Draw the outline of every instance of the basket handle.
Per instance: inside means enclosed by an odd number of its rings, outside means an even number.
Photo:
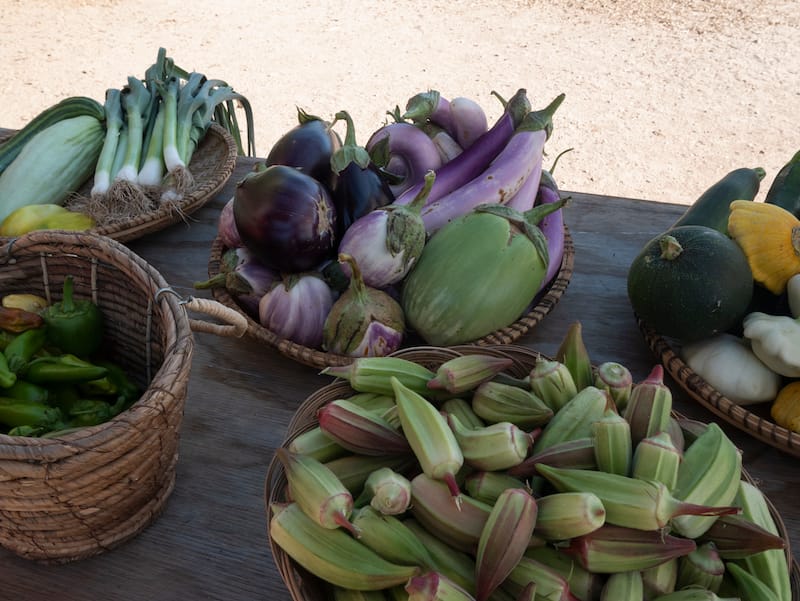
[[[198,319],[189,319],[190,326],[193,331],[210,333],[230,337],[242,337],[248,329],[247,319],[240,313],[223,305],[216,301],[208,299],[191,297],[184,302],[185,307],[190,311],[206,314],[226,323],[220,324]]]

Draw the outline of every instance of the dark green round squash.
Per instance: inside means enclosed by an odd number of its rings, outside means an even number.
[[[753,277],[745,255],[737,243],[726,235],[710,227],[693,225],[672,228],[648,241],[630,266],[627,279],[628,297],[636,314],[660,334],[686,342],[703,339],[728,330],[739,323],[748,309],[753,293]]]

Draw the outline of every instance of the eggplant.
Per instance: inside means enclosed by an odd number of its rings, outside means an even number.
[[[341,239],[345,231],[359,218],[378,208],[391,204],[395,197],[389,186],[377,166],[373,163],[367,150],[357,144],[354,125],[351,117],[347,111],[338,111],[335,122],[343,119],[347,124],[344,144],[333,155],[330,162],[332,171],[336,174],[336,182],[333,194],[333,200],[337,216],[337,238]]]
[[[488,127],[487,117],[481,106],[473,100],[465,97],[457,97],[450,100],[450,111],[452,116],[454,129],[455,139],[461,148],[465,149],[472,145],[477,139],[487,131]]]
[[[260,170],[250,172],[236,186],[233,210],[236,228],[244,245],[266,266],[281,272],[294,273],[310,270],[321,264],[324,259],[331,256],[335,247],[336,210],[329,193],[322,183],[297,169],[282,165],[272,165]]]
[[[226,248],[234,248],[241,247],[243,244],[236,228],[233,212],[234,196],[232,196],[221,209],[218,221],[218,235]]]
[[[384,125],[372,134],[365,146],[372,160],[383,172],[391,190],[397,196],[416,183],[422,180],[426,171],[438,169],[442,164],[442,156],[435,140],[422,129],[407,122],[395,122]]]
[[[307,272],[286,275],[261,298],[259,305],[259,320],[260,324],[279,336],[300,345],[312,348],[320,348],[323,337],[323,327],[334,301],[334,293],[318,273]]]
[[[429,90],[429,91],[416,94],[409,99],[406,104],[406,110],[401,117],[404,119],[409,119],[415,123],[420,124],[427,122],[433,123],[443,128],[455,138],[456,136],[456,125],[452,113],[450,101],[444,97],[436,90]]]
[[[563,211],[559,210],[546,215],[538,224],[547,241],[549,259],[547,268],[540,289],[544,288],[556,275],[561,267],[565,249],[565,237]],[[541,177],[535,202],[538,205],[556,203],[562,200],[562,195],[550,171],[542,170]],[[571,197],[564,197],[565,201]]]
[[[446,225],[430,237],[416,265],[404,280],[401,303],[408,327],[424,339],[431,346],[448,346],[471,342],[514,322],[533,301],[545,275],[549,258],[546,240],[536,224],[545,215],[561,208],[564,200],[531,209],[524,214],[500,204],[484,205]]]
[[[332,129],[332,125],[319,117],[311,115],[298,108],[298,125],[287,132],[273,145],[268,154],[265,161],[266,166],[279,165],[284,165],[298,169],[324,184],[330,190],[334,188],[336,176],[331,170],[330,163],[332,154],[341,147],[341,140],[336,131]]]
[[[207,280],[193,283],[195,289],[204,289],[225,288],[228,292],[245,310],[254,319],[258,319],[258,306],[261,299],[280,278],[276,272],[264,266],[246,247],[241,246],[227,249],[221,257],[219,273]]]
[[[527,114],[507,144],[498,154],[484,172],[456,190],[433,201],[429,200],[422,210],[421,215],[429,235],[450,221],[465,214],[481,204],[494,203],[504,204],[513,197],[528,178],[533,176],[538,189],[538,180],[541,173],[542,159],[545,143],[552,131],[552,116],[563,101],[565,94],[560,94],[544,109]]]
[[[443,164],[436,172],[436,180],[427,202],[433,202],[454,191],[481,174],[510,140],[516,129],[531,109],[525,90],[521,88],[506,104],[504,112],[491,128],[466,150],[452,160]],[[416,197],[424,184],[421,180],[397,197],[394,204],[408,204]]]

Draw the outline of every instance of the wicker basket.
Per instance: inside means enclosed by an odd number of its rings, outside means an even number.
[[[565,250],[560,270],[547,286],[539,293],[526,313],[510,325],[490,333],[471,343],[478,346],[507,345],[512,343],[535,327],[557,304],[565,292],[572,277],[574,262],[574,245],[568,229],[565,225]],[[345,365],[352,362],[352,357],[322,351],[304,346],[283,338],[263,326],[245,312],[225,289],[220,287],[213,290],[213,295],[216,300],[225,306],[241,312],[248,319],[248,335],[255,339],[275,348],[284,355],[300,363],[317,368],[335,365]],[[208,268],[209,278],[219,274],[221,259],[226,249],[218,236],[212,244]],[[423,343],[418,340],[409,342],[406,347]]]
[[[738,405],[720,393],[689,367],[679,356],[678,347],[668,339],[660,335],[637,316],[637,323],[649,347],[671,376],[688,395],[717,416],[757,439],[795,457],[800,457],[800,434],[778,425],[769,416],[769,403],[747,406]]]
[[[186,220],[189,215],[204,205],[221,190],[234,170],[237,157],[237,145],[231,134],[219,125],[212,123],[201,142],[192,156],[189,166],[194,182],[178,202],[163,205],[156,209],[144,212],[133,218],[106,224],[99,224],[90,231],[124,242],[136,239],[146,234],[161,230],[170,225]],[[93,181],[92,177],[77,192],[78,200],[89,195]],[[148,191],[148,196],[155,200],[161,192],[160,188]],[[4,136],[0,133],[0,143],[12,134]]]
[[[157,271],[117,241],[86,233],[39,231],[0,244],[0,291],[3,295],[16,292],[37,293],[52,302],[60,301],[64,278],[73,275],[75,298],[92,299],[102,310],[105,320],[104,356],[122,366],[145,393],[130,409],[105,423],[76,430],[54,439],[0,435],[0,544],[20,556],[45,562],[58,563],[85,558],[111,549],[136,535],[159,515],[175,483],[179,436],[193,351],[192,321],[178,296],[164,293],[169,287]]]
[[[423,347],[403,349],[394,354],[416,362],[434,370],[444,361],[463,354],[480,353],[513,359],[507,373],[515,377],[523,377],[529,374],[540,353],[518,345],[478,347],[467,345],[447,348]],[[269,543],[275,564],[294,601],[326,601],[329,597],[329,590],[324,582],[298,565],[269,537]],[[304,400],[288,425],[284,447],[298,435],[318,425],[316,417],[318,409],[330,401],[351,396],[354,392],[345,381],[338,380],[317,390]],[[280,461],[274,456],[268,468],[265,486],[265,503],[269,520],[269,503],[287,500],[287,481]],[[786,542],[786,555],[791,569],[792,601],[800,601],[800,568],[792,556],[790,541],[783,520],[771,502],[766,499],[781,536]],[[753,483],[752,477],[743,469],[743,479]]]

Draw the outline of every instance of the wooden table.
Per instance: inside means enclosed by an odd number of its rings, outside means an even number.
[[[264,497],[265,474],[275,448],[282,443],[289,420],[301,401],[330,379],[254,341],[198,333],[182,432],[176,487],[162,515],[136,538],[109,552],[87,560],[59,566],[39,565],[0,549],[0,597],[30,601],[86,601],[251,600],[290,601],[290,597],[272,561],[267,539]],[[627,266],[645,242],[671,224],[686,208],[674,204],[573,193],[573,203],[564,211],[576,248],[574,275],[565,296],[541,324],[518,343],[553,355],[570,322],[582,322],[584,339],[594,362],[619,361],[630,368],[636,381],[644,378],[656,362],[639,332],[626,296]],[[253,167],[254,159],[240,159],[230,181],[217,197],[183,223],[130,243],[130,247],[156,267],[179,294],[202,296],[191,284],[207,277],[207,262],[220,208],[232,195],[235,183]],[[725,430],[742,449],[745,467],[781,512],[794,548],[800,548],[800,505],[794,495],[800,488],[798,461],[722,423]],[[673,384],[676,410],[709,422],[714,416],[689,399]]]

